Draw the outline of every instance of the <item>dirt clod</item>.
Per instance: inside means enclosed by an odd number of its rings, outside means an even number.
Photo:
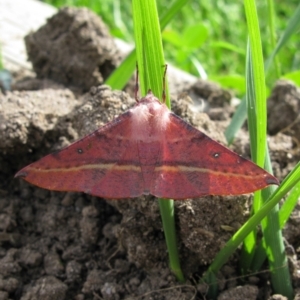
[[[242,286],[238,286],[223,292],[218,296],[218,300],[238,300],[243,299],[256,300],[258,295],[258,289],[256,286],[250,285],[246,285]]]
[[[294,85],[291,81],[281,80],[277,82],[267,103],[268,107],[268,126],[269,132],[273,135],[280,132],[297,137],[300,143],[300,120],[299,116],[300,112],[300,88]]]
[[[85,8],[78,9],[71,7],[65,7],[48,20],[47,24],[42,27],[37,31],[26,36],[25,42],[29,58],[33,65],[34,70],[39,78],[47,78],[68,86],[80,87],[83,91],[87,91],[93,86],[97,86],[103,82],[116,66],[120,59],[118,52],[113,39],[110,35],[107,27],[97,15]]]
[[[42,299],[47,300],[58,300],[56,299],[62,300],[66,299],[67,285],[65,284],[60,280],[53,276],[44,276],[36,281],[35,284],[26,286],[24,287],[25,292],[24,296],[22,296],[21,300],[38,300]]]

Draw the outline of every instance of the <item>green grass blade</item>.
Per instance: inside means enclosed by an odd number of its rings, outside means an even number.
[[[256,99],[254,83],[254,79],[252,63],[252,57],[251,53],[250,42],[248,38],[246,61],[246,104],[247,108],[248,122],[250,138],[250,145],[253,162],[257,160],[256,153],[257,146],[256,139],[256,132],[257,128],[256,119],[256,104],[255,99]],[[243,274],[249,270],[252,263],[253,258],[255,254],[256,240],[256,227],[247,237],[244,241],[240,261],[240,267]],[[260,207],[260,194],[256,193],[254,199],[252,209],[252,214],[257,211]]]
[[[252,53],[250,45],[250,41],[248,40],[247,48],[246,67],[246,102],[248,121],[248,126],[250,138],[250,142],[251,156],[253,161],[257,163],[257,150],[258,146],[257,141],[257,129],[259,124],[257,124],[257,101],[255,86],[254,82],[255,82],[253,67],[252,58]],[[267,124],[262,124],[265,126]]]
[[[183,6],[189,2],[189,0],[176,0],[168,7],[161,16],[160,19],[160,24],[162,31],[174,17],[182,8]]]
[[[178,250],[177,243],[175,228],[174,205],[174,201],[167,199],[159,199],[159,206],[162,219],[165,236],[167,246],[169,255],[169,260],[170,268],[175,275],[178,281],[183,282],[185,281],[181,268],[180,263]]]
[[[254,161],[263,168],[265,160],[266,130],[267,123],[266,120],[266,110],[267,112],[266,103],[265,78],[263,57],[259,25],[255,2],[254,0],[245,0],[245,9],[249,33],[249,40],[251,51],[251,59],[250,64],[253,66],[248,69],[250,75],[246,77],[247,89],[253,90],[247,94],[248,98],[248,125],[250,134],[251,148],[251,154]]]
[[[260,32],[256,10],[255,2],[252,0],[245,0],[245,8],[249,32],[251,53],[251,58],[247,74],[247,90],[248,118],[248,125],[250,134],[251,150],[253,160],[259,165],[263,167],[266,159],[268,171],[272,173],[271,165],[267,151],[266,132],[266,102],[265,79]],[[265,239],[266,251],[271,272],[271,281],[275,292],[282,294],[290,298],[292,294],[291,284],[289,274],[282,236],[279,224],[278,213],[278,205],[275,205],[266,218],[262,222],[263,239]],[[254,193],[253,210],[254,214],[258,211],[260,207],[271,195],[275,188],[270,187],[261,192]],[[256,243],[251,245],[254,253]],[[251,242],[253,243],[253,236],[250,235]],[[280,269],[279,271],[279,266],[287,266]],[[254,255],[250,253],[251,258]]]
[[[279,40],[275,48],[269,57],[266,62],[266,72],[269,71],[275,57],[284,45],[285,46],[290,37],[298,31],[300,27],[300,4],[299,4],[293,15],[289,20],[287,24],[286,28]]]
[[[266,106],[262,105],[265,100],[265,92],[264,77],[262,78],[261,74],[264,75],[263,64],[261,64],[262,56],[262,50],[260,40],[260,33],[255,4],[252,0],[245,1],[245,7],[247,22],[249,30],[249,38],[247,47],[246,66],[246,98],[248,121],[248,126],[250,137],[250,144],[252,160],[262,167],[263,164],[262,159],[262,155],[264,155],[264,147],[266,139]],[[242,272],[246,272],[249,268],[252,262],[254,256],[256,243],[256,228],[245,240],[241,258],[241,266]],[[261,192],[259,191],[254,194],[252,210],[254,214],[261,206]],[[262,139],[264,142],[262,153],[259,154],[259,149],[262,149]],[[261,123],[258,122],[259,119]]]
[[[164,64],[165,64],[159,23],[157,15],[156,2],[149,0],[143,1],[133,0],[133,7],[134,29],[136,49],[136,53],[139,71],[140,83],[140,88],[142,95],[146,95],[148,89],[152,89],[154,95],[161,99],[163,87],[163,82]]]
[[[291,190],[294,186],[300,182],[300,163],[299,161],[295,167],[284,180],[276,191],[276,193],[283,193],[285,194],[284,195]],[[282,190],[286,190],[286,192],[284,193],[285,192]]]
[[[265,153],[266,129],[266,100],[265,83],[263,59],[259,25],[255,4],[255,2],[250,0],[245,0],[245,9],[248,26],[249,37],[246,67],[246,99],[248,114],[248,124],[250,136],[250,141],[252,160],[262,167],[264,163]],[[258,200],[259,198],[259,192],[255,193]],[[249,45],[250,44],[251,51],[250,52]]]
[[[289,218],[297,203],[300,196],[300,180],[299,178],[299,182],[294,188],[289,195],[280,209],[279,220],[280,224],[280,228],[283,228],[285,224]]]
[[[282,229],[289,218],[297,203],[300,195],[300,178],[298,178],[298,181],[292,190],[289,194],[284,203],[281,207],[279,211],[279,218],[278,216],[280,230],[281,229]],[[254,272],[258,271],[261,267],[267,256],[265,251],[266,247],[266,243],[264,239],[262,240],[261,240],[257,247],[257,248],[251,269]],[[282,266],[286,263],[282,262],[282,263],[278,262],[278,268],[282,269]]]
[[[248,220],[233,236],[226,244],[217,255],[212,263],[209,268],[203,279],[207,282],[209,277],[210,273],[216,274],[243,241],[249,233],[255,229],[256,227],[266,216],[273,208],[300,180],[300,161],[296,166],[288,175],[282,183],[276,190],[268,200],[259,210],[259,211]]]
[[[136,45],[136,54],[139,70],[139,75],[141,92],[144,96],[147,93],[148,89],[152,89],[154,95],[161,99],[163,87],[164,62],[164,58],[161,35],[155,0],[132,0],[133,7],[134,29]],[[179,281],[185,281],[180,267],[178,251],[176,240],[176,236],[174,216],[174,205],[173,200],[159,199],[159,204],[167,246],[169,254],[170,263],[170,267]],[[167,103],[170,108],[168,88],[166,84],[166,93]]]
[[[112,89],[115,89],[122,90],[128,82],[134,71],[136,67],[136,53],[135,49],[130,52],[130,53],[123,61],[118,68],[114,70],[114,72],[110,74],[110,75],[105,82],[105,84],[109,85]]]
[[[265,63],[265,70],[267,73],[270,69],[275,58],[278,53],[286,44],[292,35],[296,33],[299,29],[300,25],[300,3],[295,12],[288,22],[285,30],[277,43],[275,48]],[[235,113],[228,127],[225,132],[225,135],[227,139],[228,143],[232,143],[236,134],[243,124],[246,119],[246,105],[243,105],[242,101],[238,109]]]
[[[225,132],[225,136],[229,145],[230,144],[234,141],[235,136],[237,132],[242,126],[246,120],[247,118],[247,109],[245,97],[243,97],[240,104],[237,109],[233,116],[229,125],[226,129]]]
[[[114,89],[123,89],[130,79],[136,67],[136,61],[137,61],[135,48],[123,61],[120,65],[107,79],[104,83],[110,86]],[[161,18],[160,24],[161,29],[164,29],[170,21],[180,10],[189,0],[175,0],[171,5],[165,12]]]
[[[300,178],[299,181],[292,190],[289,194],[279,211],[279,223],[280,229],[282,229],[289,218],[297,203],[300,196]],[[265,249],[266,248],[265,241],[266,240],[261,240],[257,247],[251,268],[251,271],[255,272],[259,271],[267,257]]]
[[[271,282],[275,293],[279,293],[285,296],[289,299],[292,299],[293,293],[289,270],[287,257],[286,256],[283,238],[281,229],[279,221],[279,206],[280,205],[276,204],[267,216],[261,223],[262,227],[263,237],[266,255],[267,255],[271,274]],[[275,190],[275,186],[272,186],[267,188],[262,191],[262,196],[263,202],[266,202],[267,200]],[[267,171],[272,172],[272,168],[270,159],[268,151],[266,157],[266,162],[265,166]]]
[[[157,10],[153,11],[154,3],[150,4],[152,9],[150,11],[137,1],[133,1],[135,22],[136,25],[135,30],[138,43],[137,47],[138,51],[138,57],[134,49],[121,64],[110,76],[105,83],[116,89],[122,89],[129,80],[133,73],[136,65],[136,61],[138,61],[140,75],[141,91],[144,96],[148,88],[152,89],[154,94],[161,99],[162,87],[162,76],[164,60],[163,56],[160,33],[159,24],[155,23],[155,27],[152,31],[151,13],[157,21]],[[176,242],[176,238],[174,216],[174,205],[172,200],[159,200],[160,208],[167,245],[169,253],[170,262],[170,266],[179,281],[185,281],[180,267],[179,258]],[[161,18],[161,26],[163,29],[188,0],[176,0],[170,7]],[[167,104],[170,109],[169,95],[166,90],[167,98]],[[158,39],[158,49],[154,41]],[[156,50],[159,50],[160,55],[156,56]],[[142,18],[144,13],[147,17],[146,19]],[[143,74],[150,74],[148,78]],[[154,65],[154,69],[149,70]]]
[[[275,18],[275,13],[273,0],[267,0],[268,6],[267,4],[268,10],[268,19],[270,38],[270,43],[273,49],[277,48],[276,47],[276,37]],[[280,73],[281,75],[280,69],[279,62],[277,58],[274,59],[274,64],[275,68],[276,78],[280,78]]]

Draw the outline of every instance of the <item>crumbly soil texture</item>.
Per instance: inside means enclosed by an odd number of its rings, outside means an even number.
[[[207,285],[199,280],[218,252],[247,219],[251,208],[252,195],[229,197],[212,196],[174,202],[178,247],[182,268],[186,281],[180,284],[169,270],[167,252],[157,199],[150,195],[134,199],[112,200],[98,198],[82,193],[48,191],[31,185],[20,179],[14,179],[14,174],[23,167],[47,154],[66,146],[108,122],[134,105],[135,101],[130,95],[122,91],[114,91],[101,83],[119,63],[121,57],[105,25],[97,16],[85,9],[63,8],[37,31],[29,34],[25,39],[29,58],[32,62],[36,78],[16,76],[12,91],[0,92],[0,299],[46,299],[107,300],[130,299],[210,299]],[[290,82],[280,81],[274,88],[268,101],[269,121],[269,146],[275,175],[281,180],[290,172],[299,160],[300,113],[300,90]],[[200,80],[194,84],[173,92],[172,110],[192,125],[221,143],[226,144],[224,133],[236,108],[231,94],[212,83]],[[267,264],[263,266],[263,272],[242,276],[239,272],[239,249],[217,275],[217,299],[285,299],[279,295],[274,296]],[[295,296],[300,289],[299,247],[300,235],[299,204],[284,230]],[[231,148],[246,158],[250,157],[249,136],[245,125],[239,132]]]

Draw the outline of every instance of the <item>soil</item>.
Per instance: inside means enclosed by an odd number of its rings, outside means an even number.
[[[94,197],[81,193],[66,193],[49,191],[35,187],[13,177],[19,169],[51,152],[65,146],[111,120],[131,107],[135,101],[130,95],[122,91],[113,91],[101,83],[121,59],[104,24],[92,13],[85,9],[65,8],[47,22],[45,26],[25,38],[29,57],[36,73],[36,78],[20,78],[15,82],[13,90],[0,95],[0,299],[96,299],[114,300],[121,299],[207,299],[207,286],[198,280],[231,235],[248,219],[252,195],[229,197],[212,196],[175,202],[175,210],[179,249],[182,267],[187,281],[183,284],[178,283],[168,267],[168,258],[157,201],[153,196],[146,196],[135,199],[107,200]],[[269,145],[275,174],[281,181],[299,160],[299,132],[300,90],[290,82],[280,81],[275,87],[269,100]],[[221,143],[227,144],[223,133],[235,109],[232,103],[232,95],[215,84],[199,80],[195,85],[175,92],[181,97],[172,99],[172,110],[188,122]],[[264,272],[241,277],[238,270],[238,251],[218,274],[219,299],[285,299],[279,295],[273,295],[266,264]],[[284,230],[296,297],[300,295],[299,230],[299,204]],[[245,126],[239,133],[231,148],[243,156],[250,158],[249,139]]]

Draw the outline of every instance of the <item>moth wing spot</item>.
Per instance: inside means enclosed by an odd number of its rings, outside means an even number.
[[[78,148],[77,151],[78,154],[83,154],[83,150],[80,148]]]

